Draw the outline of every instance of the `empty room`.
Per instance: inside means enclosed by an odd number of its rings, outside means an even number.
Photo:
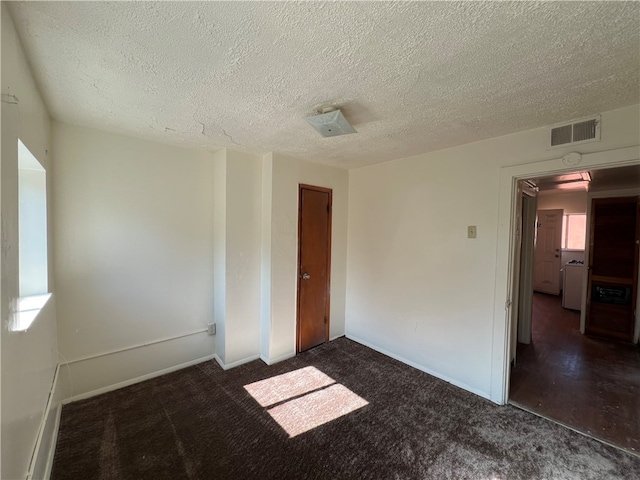
[[[640,474],[640,314],[638,310],[640,253],[640,2],[216,2],[1,2],[1,93],[0,476],[3,480],[178,479],[636,479]]]

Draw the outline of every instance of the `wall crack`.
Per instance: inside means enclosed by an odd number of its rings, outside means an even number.
[[[15,95],[9,94],[4,94],[4,92],[1,96],[1,102],[3,103],[15,105],[19,104],[19,100]]]

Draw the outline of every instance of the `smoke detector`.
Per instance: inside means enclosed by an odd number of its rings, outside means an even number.
[[[318,114],[306,117],[305,120],[319,133],[324,137],[330,137],[355,133],[358,133],[349,123],[340,110],[340,109],[333,107],[324,107]]]

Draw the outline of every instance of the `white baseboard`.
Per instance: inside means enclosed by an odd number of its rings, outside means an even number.
[[[224,371],[250,362],[258,359],[261,357],[258,355],[253,355],[249,357],[246,357],[240,360],[226,364],[225,364],[216,353],[213,357],[221,367]]]
[[[32,480],[49,479],[55,451],[59,426],[61,409],[60,400],[59,384],[58,380],[60,371],[59,363],[56,367],[51,387],[43,415],[31,460],[27,474],[27,480]]]
[[[445,381],[446,382],[482,397],[495,403],[487,393],[476,389],[462,382],[450,378],[426,367],[387,350],[376,345],[370,343],[350,334],[345,334],[347,338],[363,345],[385,355],[395,359],[412,367]]]
[[[260,354],[260,358],[264,363],[268,365],[272,365],[285,360],[295,357],[297,353],[295,351],[280,356],[272,359],[263,354]],[[345,337],[345,334],[340,334],[329,338],[330,342],[342,337]]]
[[[210,360],[218,356],[214,354],[203,357],[177,365],[121,382],[74,396],[68,398],[62,401],[62,405],[85,399],[122,388],[128,386],[182,369]]]
[[[214,354],[213,358],[219,365],[219,366],[224,370],[228,369],[226,368],[224,363],[221,359],[217,354]]]
[[[57,443],[60,424],[62,409],[62,405],[58,405],[54,426],[53,433],[53,440],[49,451],[47,457],[45,465],[44,470],[43,480],[49,480],[51,476],[55,454],[56,447]]]
[[[268,358],[264,355],[260,355],[260,359],[266,364],[268,365],[272,365],[285,360],[292,358],[296,356],[296,352],[291,352],[280,356],[273,359]]]
[[[119,388],[149,378],[191,365],[211,356],[215,351],[214,337],[201,332],[193,332],[172,337],[159,339],[136,345],[71,360],[61,362],[60,382],[62,386],[63,399],[78,399]]]

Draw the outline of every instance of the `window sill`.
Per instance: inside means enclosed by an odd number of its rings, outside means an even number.
[[[43,308],[51,297],[52,293],[46,293],[48,294],[25,297],[18,298],[18,308],[15,321],[14,326],[11,330],[17,332],[26,332],[36,319]]]

